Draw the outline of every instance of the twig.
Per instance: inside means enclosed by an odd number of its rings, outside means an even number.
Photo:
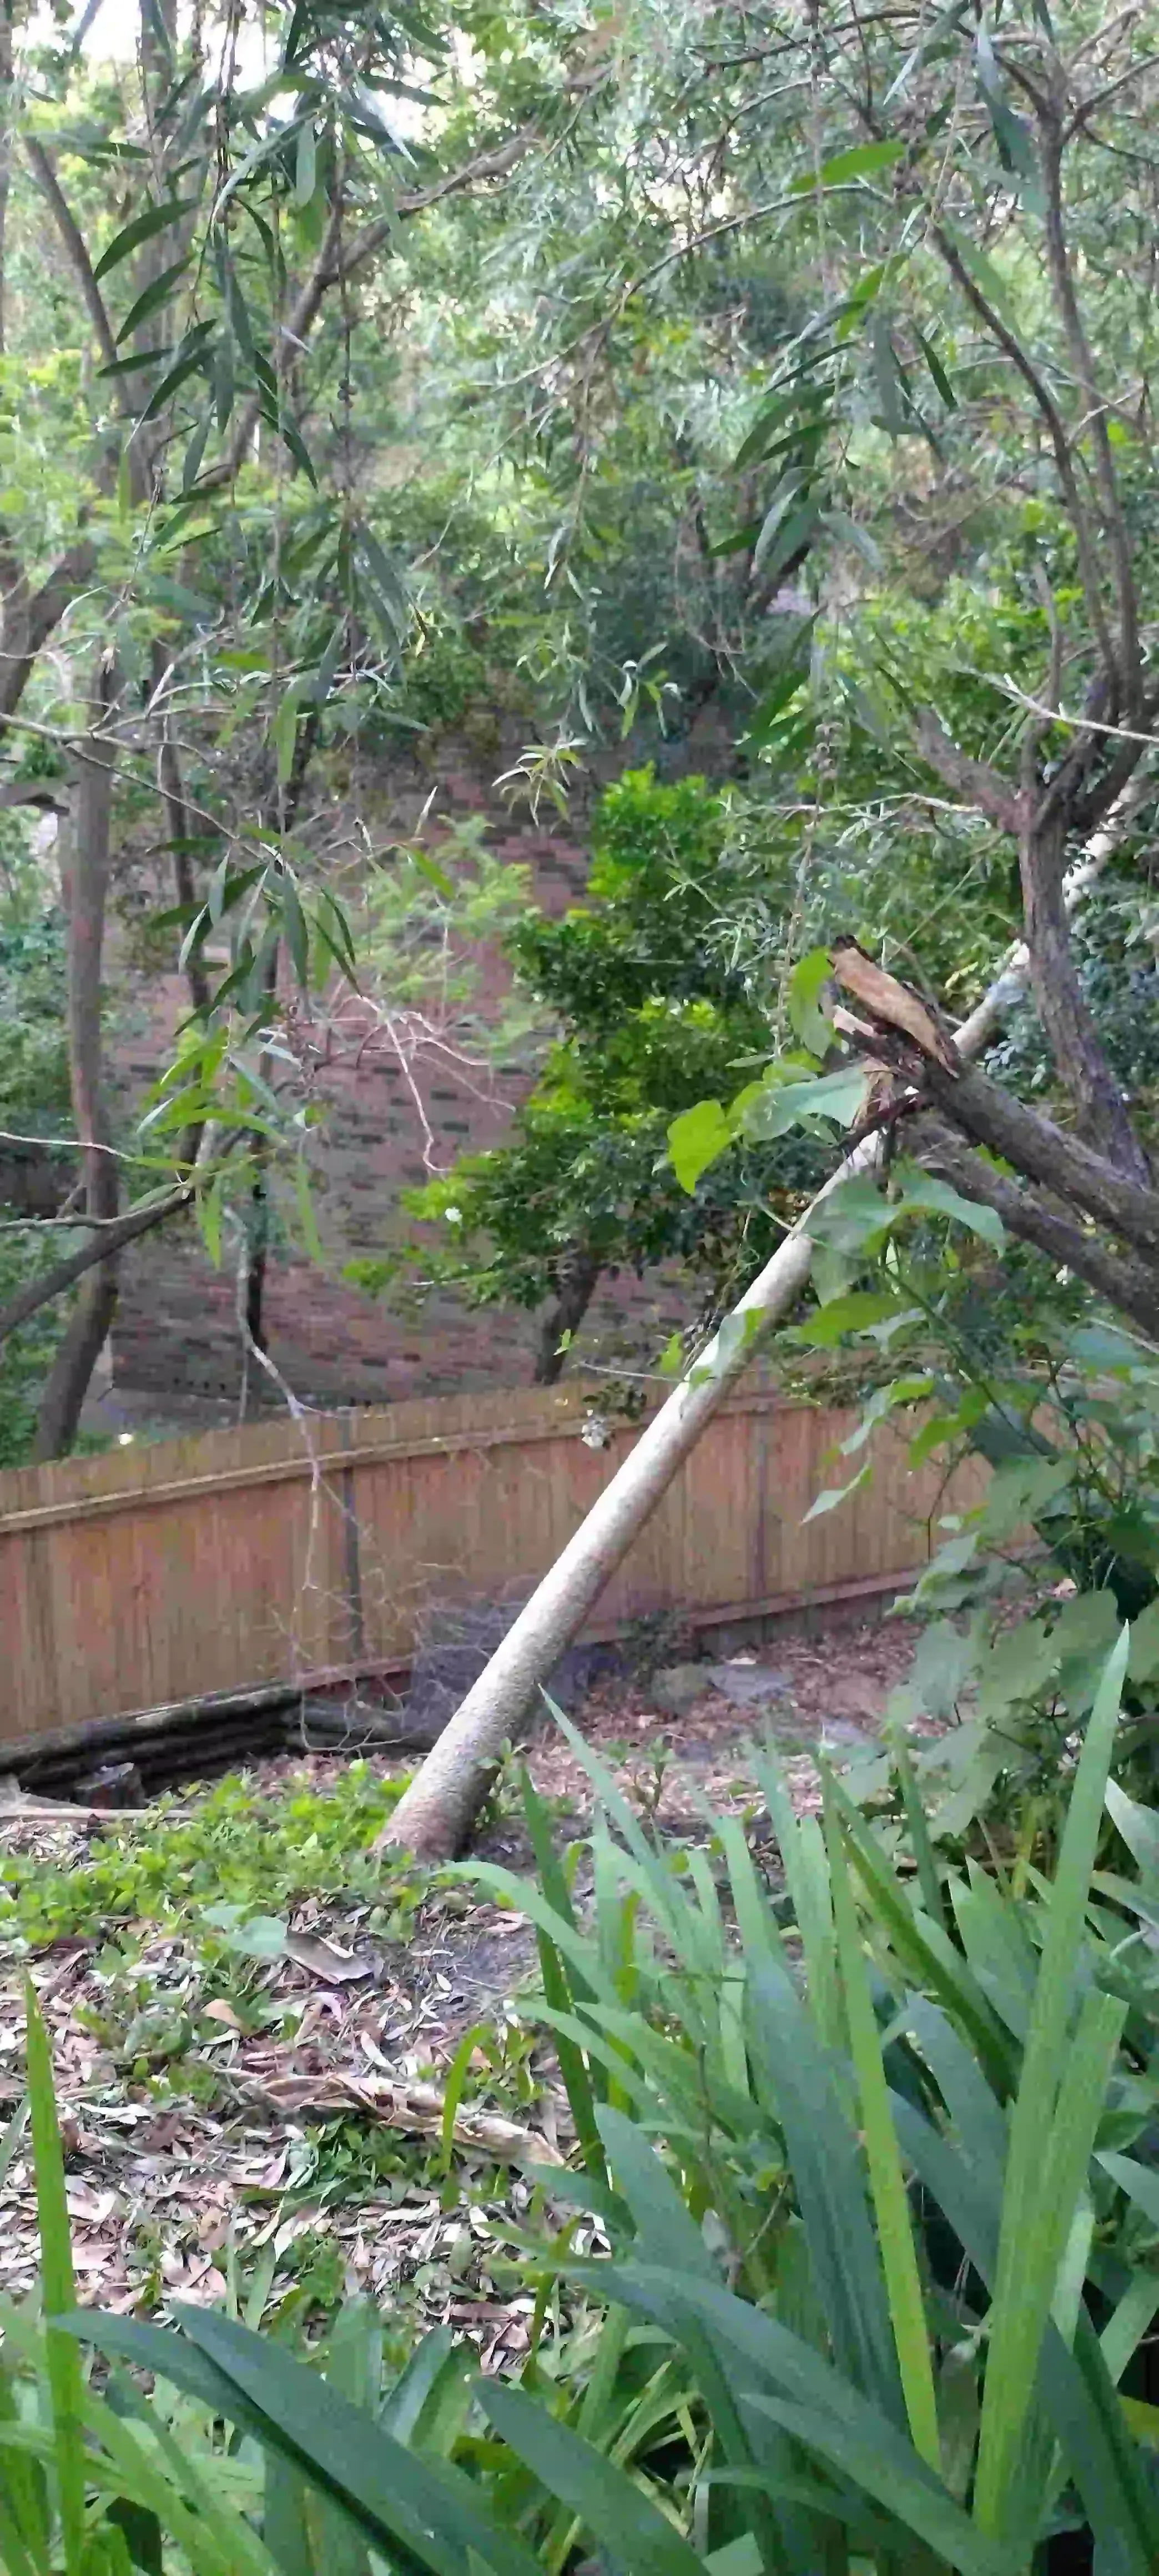
[[[440,2136],[446,2113],[445,2098],[435,2088],[413,2083],[392,2083],[386,2078],[357,2078],[330,2073],[318,2076],[289,2076],[243,2085],[247,2096],[268,2106],[281,2118],[304,2111],[325,2114],[356,2107],[391,2127],[417,2135]],[[499,2161],[520,2164],[526,2161],[564,2168],[565,2158],[548,2138],[493,2113],[468,2107],[456,2111],[452,2130],[457,2145],[493,2155]]]

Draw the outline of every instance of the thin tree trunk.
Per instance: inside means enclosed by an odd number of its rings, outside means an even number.
[[[0,0],[0,355],[5,351],[7,316],[7,276],[6,272],[7,218],[11,184],[14,115],[15,111],[13,25],[13,0]]]
[[[254,1177],[251,1188],[244,1249],[244,1276],[240,1297],[240,1314],[244,1328],[243,1365],[238,1419],[244,1420],[249,1408],[250,1384],[249,1359],[251,1352],[261,1355],[268,1349],[264,1312],[270,1236],[270,1207],[268,1181],[269,1147],[265,1138],[256,1139],[253,1154]],[[267,972],[266,987],[270,1012],[275,1008],[279,966],[280,941],[272,952]],[[268,1080],[272,1063],[265,1051],[259,1059],[259,1070],[263,1079]]]
[[[816,1209],[843,1181],[878,1169],[883,1145],[876,1134],[848,1154],[723,1325],[713,1344],[667,1399],[520,1614],[429,1754],[374,1846],[400,1845],[428,1858],[445,1858],[459,1848],[487,1789],[504,1742],[515,1735],[537,1688],[544,1684],[725,1397],[744,1373],[759,1340],[791,1310],[811,1275],[813,1243],[807,1230]],[[955,1034],[959,1053],[968,1059],[989,1044],[997,1021],[1025,991],[1029,968],[1024,945],[1012,948],[987,996]],[[1071,910],[1081,901],[1135,809],[1138,793],[1129,789],[1067,880],[1063,898]]]
[[[118,1214],[118,1165],[111,1151],[103,1081],[102,1018],[102,960],[110,864],[114,748],[104,731],[117,690],[116,666],[110,654],[102,651],[94,673],[90,696],[90,728],[85,758],[78,763],[73,846],[69,871],[68,1018],[71,1093],[77,1136],[82,1149],[86,1214],[104,1224]],[[118,1296],[119,1252],[115,1248],[99,1260],[84,1278],[70,1322],[54,1359],[42,1398],[33,1455],[43,1460],[64,1454],[72,1447],[93,1370],[112,1324]]]
[[[582,1324],[600,1275],[601,1262],[588,1248],[579,1245],[559,1263],[555,1298],[540,1327],[533,1381],[537,1385],[555,1385],[562,1375],[569,1356],[571,1341]]]
[[[1133,1130],[1122,1090],[1114,1075],[1080,985],[1069,930],[1064,888],[1065,819],[1058,813],[1044,825],[1033,820],[1022,837],[1020,865],[1031,982],[1037,1009],[1061,1081],[1074,1105],[1077,1127],[1084,1141],[1144,1189],[1151,1185],[1147,1159]]]
[[[267,1173],[269,1161],[269,1147],[259,1139],[254,1153],[255,1177],[252,1190],[248,1240],[249,1244],[242,1306],[249,1347],[261,1354],[267,1350],[264,1308],[270,1237],[270,1206]],[[293,757],[287,781],[267,792],[260,810],[260,829],[284,839],[296,824],[308,772],[318,739],[320,711],[314,706],[300,719],[296,731]],[[271,954],[266,973],[266,986],[271,1012],[275,1009],[280,961],[280,941]],[[271,1060],[264,1052],[258,1064],[263,1079],[269,1080]],[[248,1372],[243,1378],[242,1407],[243,1418],[248,1396]]]
[[[178,744],[174,738],[170,714],[163,704],[158,715],[158,777],[169,843],[173,889],[176,904],[190,913],[198,899],[191,845],[195,837],[194,818],[188,806]],[[191,950],[184,970],[193,1012],[206,1012],[210,998],[209,979],[200,952]],[[166,655],[158,643],[152,652],[152,684],[154,695],[163,688],[166,675]]]

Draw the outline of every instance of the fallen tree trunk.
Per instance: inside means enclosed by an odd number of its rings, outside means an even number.
[[[502,1745],[515,1734],[534,1694],[582,1627],[600,1594],[769,1329],[789,1312],[809,1279],[815,1246],[808,1230],[818,1207],[843,1182],[878,1169],[883,1139],[874,1133],[845,1157],[643,1434],[513,1624],[429,1754],[373,1846],[401,1845],[426,1858],[446,1858],[459,1848],[489,1785]],[[1028,984],[1029,958],[1025,943],[1016,943],[981,1003],[954,1034],[958,1056],[967,1059],[981,1053]],[[1141,803],[1146,783],[1136,774],[1066,879],[1065,900],[1069,912],[1082,902]]]

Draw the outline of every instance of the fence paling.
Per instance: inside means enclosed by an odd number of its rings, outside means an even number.
[[[562,1549],[638,1436],[625,1428],[595,1452],[579,1436],[592,1393],[579,1386],[428,1400],[357,1416],[313,1418],[308,1453],[296,1425],[281,1421],[0,1476],[0,1630],[5,1640],[5,1685],[0,1701],[0,1753],[192,1700],[406,1668],[433,1609],[517,1603]],[[673,1612],[707,1624],[904,1579],[928,1551],[922,1517],[935,1500],[936,1476],[899,1474],[900,1451],[888,1453],[873,1493],[806,1527],[803,1518],[827,1474],[822,1461],[853,1420],[847,1411],[783,1407],[758,1378],[721,1410],[635,1547],[602,1593],[590,1626],[605,1637],[644,1617]]]

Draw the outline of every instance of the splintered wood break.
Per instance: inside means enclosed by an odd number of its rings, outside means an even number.
[[[840,939],[833,946],[833,970],[837,982],[868,1010],[879,1025],[895,1029],[910,1037],[924,1056],[931,1057],[953,1076],[961,1072],[961,1060],[951,1038],[916,991],[881,968],[852,939]]]

